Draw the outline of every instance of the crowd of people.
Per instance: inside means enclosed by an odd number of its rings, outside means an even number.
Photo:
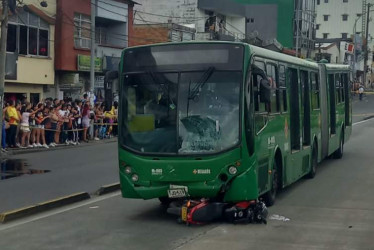
[[[31,103],[26,100],[21,101],[8,101],[3,109],[3,126],[1,147],[3,151],[9,148],[31,148],[42,147],[46,148],[55,147],[60,144],[70,145],[77,145],[83,142],[88,142],[89,139],[98,140],[111,137],[117,135],[117,125],[118,103],[114,101],[113,105],[107,105],[97,102],[92,106],[86,94],[83,99],[74,101],[69,98],[63,100],[48,98],[38,103]]]

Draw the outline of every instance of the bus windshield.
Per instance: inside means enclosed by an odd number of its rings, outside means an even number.
[[[123,104],[122,145],[134,151],[151,154],[175,154],[179,155],[198,154],[210,154],[220,152],[236,146],[239,142],[239,114],[240,90],[242,75],[242,71],[230,71],[216,70],[213,66],[202,71],[176,72],[171,73],[163,72],[150,72],[126,74],[121,96]]]

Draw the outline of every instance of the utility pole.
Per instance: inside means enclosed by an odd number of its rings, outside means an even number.
[[[0,144],[2,141],[3,118],[3,102],[4,96],[5,76],[6,54],[7,31],[8,21],[8,0],[3,0],[2,3],[1,27],[0,48],[0,108],[1,106],[0,115]]]
[[[90,69],[90,102],[93,106],[94,98],[93,100],[94,94],[95,72],[95,57],[96,59],[95,52],[95,0],[91,0],[91,50]]]
[[[367,64],[369,48],[368,47],[368,36],[370,16],[370,9],[372,5],[373,4],[368,3],[367,6],[368,10],[367,8],[366,28],[365,39],[366,39],[364,53],[364,69],[363,80],[363,84],[366,88],[367,86],[366,82],[367,72]]]
[[[355,21],[353,31],[354,47],[353,64],[353,76],[355,80],[356,76],[356,65],[357,59],[356,48],[357,46],[356,35],[357,37],[356,32],[357,34],[356,30],[356,26],[358,21],[362,16],[362,15],[358,17]]]

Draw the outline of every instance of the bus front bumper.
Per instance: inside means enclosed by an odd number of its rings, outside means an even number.
[[[122,197],[127,198],[135,198],[150,199],[168,196],[168,190],[174,186],[183,187],[187,188],[186,193],[189,197],[203,197],[207,198],[212,197],[216,197],[220,191],[222,187],[223,183],[219,180],[200,182],[179,182],[175,183],[165,182],[152,182],[146,181],[132,182],[132,180],[128,178],[128,176],[120,171],[120,181],[121,187]]]

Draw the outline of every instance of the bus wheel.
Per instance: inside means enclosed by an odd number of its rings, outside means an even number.
[[[307,178],[311,178],[310,179],[314,178],[316,174],[316,170],[318,162],[317,151],[317,146],[315,145],[313,146],[312,159],[310,172],[307,174]]]
[[[336,159],[341,159],[343,155],[344,143],[343,135],[342,133],[340,140],[339,148],[333,153],[333,157]],[[343,134],[343,131],[342,132]]]
[[[270,191],[264,194],[264,200],[267,206],[272,206],[275,202],[277,192],[278,188],[279,180],[277,163],[275,159],[274,160],[272,174],[272,179],[271,186],[272,184]]]

